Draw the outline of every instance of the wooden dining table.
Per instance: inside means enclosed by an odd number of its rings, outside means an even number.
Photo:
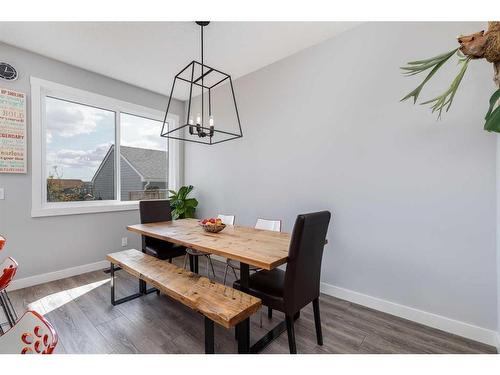
[[[264,230],[240,226],[229,225],[222,231],[218,233],[205,232],[196,219],[180,219],[178,220],[126,226],[128,230],[141,235],[158,239],[240,262],[240,280],[242,291],[248,291],[249,286],[250,266],[267,270],[271,270],[287,262],[291,236],[287,233]],[[238,334],[244,335],[251,353],[259,352],[286,330],[286,324],[284,320],[271,330],[254,344],[250,347],[250,326],[249,319]],[[197,272],[197,265],[193,268]]]

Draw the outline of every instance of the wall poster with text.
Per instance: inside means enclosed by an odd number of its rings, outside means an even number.
[[[8,89],[0,88],[0,173],[27,173],[27,156],[26,121],[26,94]]]

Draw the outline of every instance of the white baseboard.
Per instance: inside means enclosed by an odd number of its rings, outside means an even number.
[[[109,266],[109,262],[104,260],[97,262],[83,265],[69,268],[61,270],[15,280],[11,283],[8,289],[9,291],[28,287],[36,285],[77,275],[98,270],[103,269]]]
[[[336,297],[406,319],[438,329],[490,345],[497,347],[498,352],[500,353],[500,334],[495,331],[476,326],[463,322],[455,320],[435,314],[385,300],[322,282],[321,287],[322,293]],[[13,281],[7,290],[15,290],[69,277],[106,268],[110,264],[104,260],[98,262],[82,265],[48,273],[33,276]],[[225,258],[213,256],[214,259],[225,262]]]
[[[496,347],[500,349],[498,341],[498,333],[492,330],[476,326],[460,321],[455,320],[442,316],[385,300],[322,282],[321,285],[321,292],[326,294],[358,304],[412,321],[480,342]]]

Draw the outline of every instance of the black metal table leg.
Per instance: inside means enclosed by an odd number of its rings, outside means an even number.
[[[238,340],[238,353],[249,353],[250,345],[250,320],[249,318],[236,326],[236,337]],[[249,283],[250,271],[249,265],[244,263],[240,262],[240,280],[241,290],[244,292],[248,292],[249,288]]]
[[[250,353],[255,354],[260,352],[287,330],[287,324],[285,319],[280,322],[276,326],[250,347]],[[293,318],[295,320],[299,318],[301,312],[295,314]]]
[[[205,332],[205,354],[214,354],[215,352],[214,339],[214,322],[210,319],[207,317],[204,318]]]
[[[241,284],[242,291],[247,292],[249,288],[249,276],[250,278],[249,266],[248,264],[242,263],[240,261],[240,286]]]
[[[115,272],[114,264],[112,263],[111,262],[110,269],[110,292],[111,304],[114,305],[115,305],[115,276],[114,272]]]
[[[190,254],[186,254],[188,255],[190,270],[191,272],[195,272],[194,269],[194,257]]]
[[[193,257],[194,259],[193,258],[194,265],[194,273],[199,273],[199,256],[195,256]]]
[[[238,353],[241,354],[248,354],[250,351],[250,329],[249,331],[250,322],[249,318],[248,318],[236,325],[236,331],[238,339]]]

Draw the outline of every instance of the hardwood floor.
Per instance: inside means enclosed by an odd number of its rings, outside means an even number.
[[[43,313],[58,331],[60,339],[55,353],[204,353],[203,320],[201,316],[178,303],[162,295],[151,294],[114,307],[110,304],[109,277],[102,270],[11,292],[10,296],[19,314],[28,307]],[[298,353],[496,353],[495,348],[326,295],[321,295],[320,303],[324,342],[322,347],[316,344],[312,306],[308,306],[302,310],[300,318],[295,322]],[[260,312],[251,318],[251,337],[253,343],[283,318],[282,313],[274,312],[272,320],[268,319],[266,308],[262,314],[262,329],[260,325]],[[215,325],[215,353],[237,353],[237,347],[233,331]],[[136,292],[139,283],[122,270],[117,275],[117,298]],[[289,353],[286,332],[267,347],[263,353]],[[222,282],[225,264],[214,260],[218,281]],[[206,274],[205,263],[202,259],[199,272]],[[228,283],[235,279],[230,271],[228,275]],[[177,259],[176,263],[181,266],[184,259]]]

